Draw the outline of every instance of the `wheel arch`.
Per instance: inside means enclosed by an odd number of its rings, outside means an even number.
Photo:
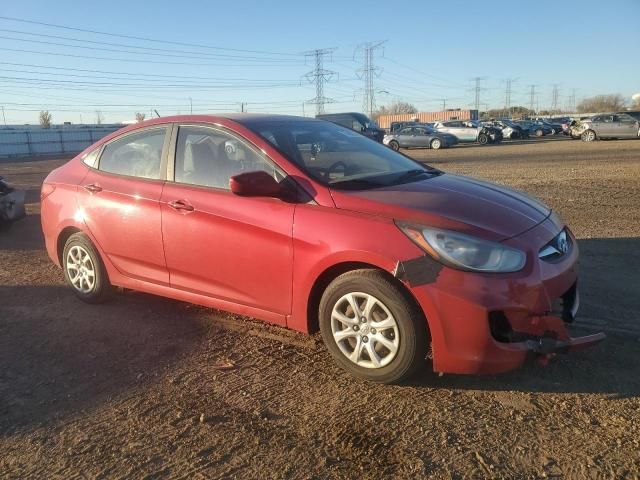
[[[82,229],[81,229],[76,226],[68,226],[63,228],[58,237],[56,243],[56,253],[58,261],[61,266],[63,265],[63,258],[64,248],[67,241],[70,236],[76,233],[83,233]]]
[[[345,261],[332,265],[321,272],[314,282],[308,296],[307,305],[307,330],[309,334],[316,333],[319,329],[319,319],[318,317],[320,301],[324,292],[331,282],[341,275],[354,270],[367,269],[375,270],[381,272],[404,293],[406,299],[416,306],[417,310],[421,313],[425,320],[424,324],[428,335],[430,335],[430,329],[428,321],[424,312],[419,303],[410,290],[403,282],[399,280],[386,270],[377,265],[370,263],[358,261]]]

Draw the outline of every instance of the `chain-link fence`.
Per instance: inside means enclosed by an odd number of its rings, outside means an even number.
[[[40,155],[71,154],[79,152],[103,137],[123,127],[123,125],[76,126],[70,127],[66,126],[58,128],[54,127],[47,129],[35,127],[12,127],[0,128],[0,157],[33,156]]]

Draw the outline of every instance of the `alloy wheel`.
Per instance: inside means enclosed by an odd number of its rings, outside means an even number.
[[[81,293],[89,293],[95,288],[96,276],[96,270],[93,262],[88,252],[82,247],[78,245],[74,245],[67,253],[66,262],[66,269],[72,286]]]
[[[361,292],[352,292],[342,296],[334,305],[331,315],[331,329],[333,337],[342,354],[356,365],[367,368],[380,368],[386,366],[395,358],[398,351],[400,342],[398,324],[389,309],[377,298],[369,294]]]

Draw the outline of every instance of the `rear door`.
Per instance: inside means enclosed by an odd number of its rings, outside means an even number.
[[[636,138],[638,135],[638,121],[634,118],[629,115],[625,114],[619,114],[614,116],[614,122],[616,126],[617,136],[621,138]]]
[[[404,127],[396,134],[396,139],[401,147],[411,147],[413,139],[412,137],[413,127]]]
[[[229,180],[231,176],[247,171],[264,170],[280,180],[285,176],[264,154],[235,134],[220,127],[201,125],[181,125],[174,137],[172,151],[169,156],[169,179],[163,191],[161,201],[164,248],[172,287],[284,315],[290,313],[291,301],[293,249],[292,244],[293,217],[295,205],[275,198],[237,196],[230,191]]]
[[[170,125],[151,127],[129,133],[112,140],[103,147],[97,162],[97,168],[91,168],[78,189],[78,200],[85,224],[105,254],[119,272],[129,277],[160,284],[168,284],[169,278],[164,256],[161,227],[160,199],[165,179],[166,152],[168,148]]]

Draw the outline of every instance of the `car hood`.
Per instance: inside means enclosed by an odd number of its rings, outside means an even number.
[[[450,174],[444,174],[419,181],[375,189],[359,191],[345,191],[331,190],[337,208],[376,215],[479,235],[485,238],[498,241],[517,236],[544,221],[552,211],[540,202],[524,194],[505,187],[467,177]]]

